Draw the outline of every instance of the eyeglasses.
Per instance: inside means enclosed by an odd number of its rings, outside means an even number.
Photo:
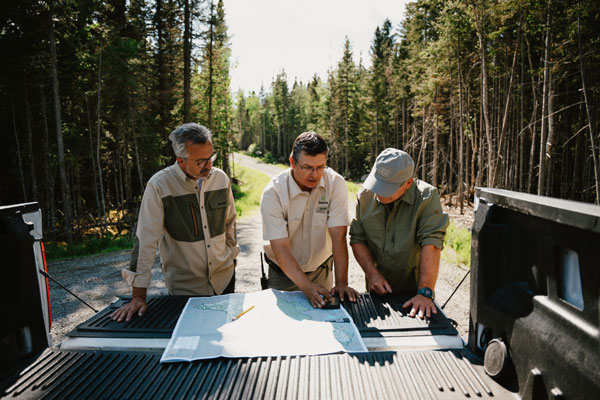
[[[321,166],[314,168],[314,167],[299,165],[300,168],[303,172],[308,173],[314,172],[319,173],[321,173],[325,171],[328,167],[326,166]]]
[[[200,168],[201,169],[205,167],[209,161],[212,163],[217,159],[218,155],[218,153],[217,152],[213,152],[213,153],[209,158],[205,159],[200,159],[192,162],[196,162],[199,169]]]

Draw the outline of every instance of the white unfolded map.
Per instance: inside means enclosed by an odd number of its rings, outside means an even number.
[[[339,352],[362,352],[367,351],[359,332],[350,316],[344,308],[325,310],[313,308],[301,292],[285,292],[273,290],[265,290],[260,292],[250,293],[236,293],[227,295],[199,298],[190,298],[181,314],[169,343],[162,356],[161,362],[188,361],[221,357],[250,357],[292,355],[312,355]],[[238,315],[252,306],[255,307],[236,320],[232,320]]]

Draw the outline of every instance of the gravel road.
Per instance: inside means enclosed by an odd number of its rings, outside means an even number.
[[[128,267],[131,251],[123,251],[107,254],[48,263],[48,272],[59,282],[81,297],[98,311],[110,304],[116,297],[130,294],[130,289],[121,277],[120,270]],[[236,272],[236,292],[251,292],[260,290],[260,263],[259,254],[262,249],[262,228],[259,212],[238,219],[237,225],[238,243],[241,249]],[[94,312],[51,281],[50,285],[53,322],[51,332],[53,345],[58,345],[67,333],[92,316]],[[463,339],[467,339],[469,315],[469,280],[468,277],[443,311],[458,323],[458,329]],[[442,261],[439,278],[436,287],[436,298],[441,307],[468,270],[466,267]],[[250,157],[237,153],[233,156],[235,162],[258,170],[272,176],[281,171],[279,167],[262,163]],[[364,275],[349,249],[350,258],[349,273],[349,284],[360,292],[365,292]],[[157,256],[153,271],[153,277],[149,295],[167,294]],[[471,209],[464,215],[456,214],[453,209],[446,209],[457,225],[470,227],[472,216]],[[354,205],[350,203],[350,215],[354,215]]]

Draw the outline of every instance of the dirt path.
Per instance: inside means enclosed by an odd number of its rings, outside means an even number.
[[[121,277],[120,270],[128,267],[131,251],[123,251],[107,254],[49,263],[48,268],[50,274],[98,310],[104,308],[118,296],[130,295],[130,289]],[[260,214],[256,213],[237,220],[238,243],[241,249],[236,270],[236,292],[251,292],[260,290],[260,267],[259,254],[262,249],[262,228]],[[60,343],[68,332],[92,316],[94,312],[53,283],[50,282],[53,323],[51,334],[54,345]],[[459,323],[458,330],[464,339],[468,331],[469,281],[468,278],[444,310],[448,316]],[[442,262],[436,290],[437,302],[442,305],[467,271],[465,267]],[[279,167],[259,162],[252,158],[236,153],[234,157],[235,162],[258,170],[272,176],[281,171]],[[360,292],[364,292],[364,274],[349,251],[350,256],[349,275],[349,284]],[[157,258],[153,270],[153,278],[149,295],[167,294]],[[454,218],[453,211],[449,210],[452,219],[459,220],[461,225],[468,224],[473,212]],[[354,214],[354,205],[350,204],[350,215]]]

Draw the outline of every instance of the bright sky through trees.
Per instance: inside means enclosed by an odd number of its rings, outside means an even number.
[[[325,80],[328,69],[337,63],[342,55],[345,36],[348,36],[351,42],[355,61],[359,62],[361,54],[364,66],[370,66],[369,49],[377,26],[381,25],[386,18],[391,20],[393,28],[397,28],[402,19],[407,0],[307,0],[300,1],[284,0],[225,0],[226,21],[231,38],[232,60],[234,67],[231,72],[231,89],[234,93],[241,88],[247,93],[253,90],[258,92],[262,83],[267,92],[271,82],[283,67],[288,77],[289,83],[293,83],[295,77],[305,83],[309,81],[315,73]]]

